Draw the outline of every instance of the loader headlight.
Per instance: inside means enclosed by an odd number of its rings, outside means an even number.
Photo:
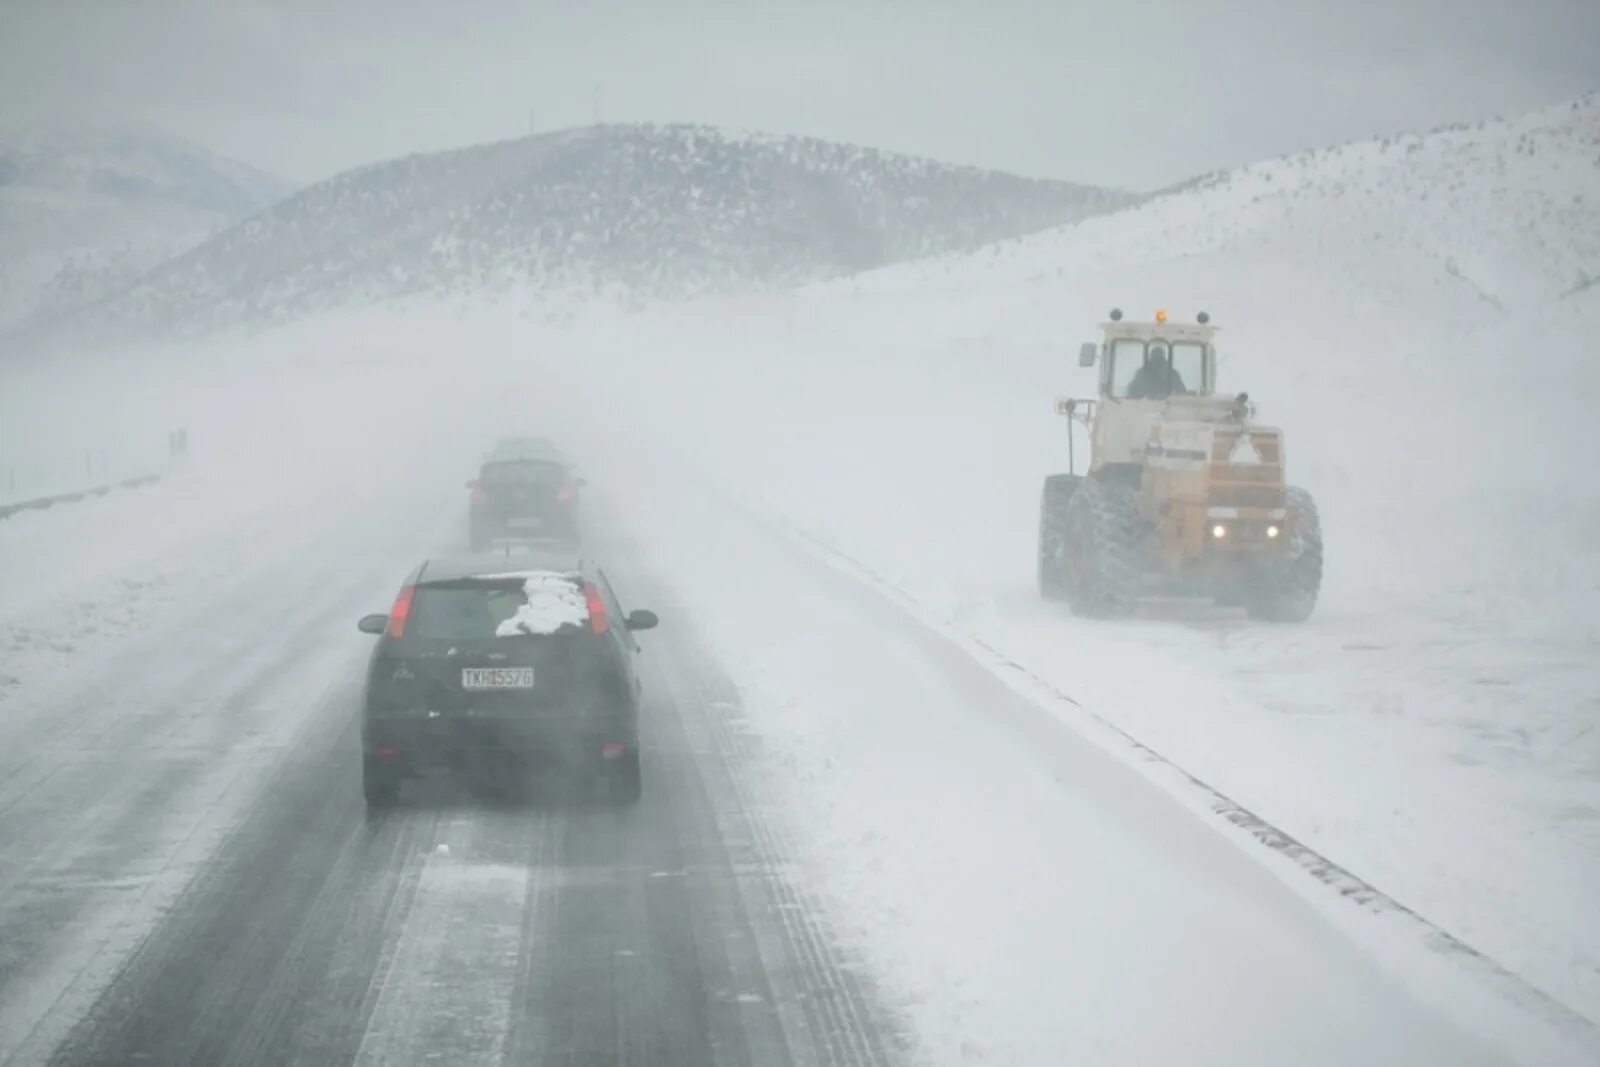
[[[1280,534],[1280,528],[1276,525],[1269,525],[1266,529],[1266,536],[1270,539],[1276,539]]]
[[[1220,523],[1213,526],[1211,532],[1214,539],[1224,539],[1227,535],[1227,527]]]

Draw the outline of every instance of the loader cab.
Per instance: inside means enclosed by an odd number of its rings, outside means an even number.
[[[1103,394],[1114,399],[1165,399],[1171,396],[1209,394],[1210,375],[1207,345],[1198,341],[1123,337],[1110,342],[1102,384]]]
[[[1080,351],[1080,366],[1099,366],[1099,394],[1103,400],[1165,399],[1171,396],[1212,396],[1215,388],[1215,328],[1209,325],[1209,317],[1202,313],[1196,323],[1170,323],[1161,311],[1153,321],[1127,323],[1115,309],[1109,322],[1103,323],[1104,339],[1101,344],[1085,343]]]

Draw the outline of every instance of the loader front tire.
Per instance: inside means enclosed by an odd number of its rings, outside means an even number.
[[[1313,612],[1319,596],[1324,564],[1323,540],[1318,510],[1312,496],[1302,488],[1290,487],[1287,491],[1287,509],[1290,530],[1288,552],[1282,560],[1264,569],[1246,607],[1251,617],[1267,621],[1293,623],[1305,622]]]
[[[1112,618],[1130,613],[1137,598],[1140,581],[1137,550],[1140,522],[1133,488],[1096,479],[1086,479],[1072,496],[1066,511],[1065,562],[1067,594],[1074,613],[1091,618]]]
[[[1058,602],[1068,599],[1066,564],[1064,557],[1068,506],[1072,497],[1083,481],[1082,477],[1071,473],[1046,476],[1041,497],[1038,542],[1038,586],[1041,597],[1047,601]]]

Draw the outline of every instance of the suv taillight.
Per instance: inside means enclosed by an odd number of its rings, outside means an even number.
[[[597,634],[603,634],[609,631],[609,617],[604,600],[594,583],[584,582],[584,590],[588,612],[591,631]]]
[[[576,500],[576,490],[573,485],[568,484],[563,486],[558,492],[556,498],[557,502],[565,504],[571,503]]]
[[[415,587],[407,584],[399,593],[388,617],[387,636],[394,638],[402,638],[404,634],[415,594]]]

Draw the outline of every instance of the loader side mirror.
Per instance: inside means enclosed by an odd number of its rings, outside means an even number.
[[[1079,357],[1079,366],[1087,368],[1095,365],[1098,353],[1098,346],[1092,342],[1084,342],[1080,348]]]

